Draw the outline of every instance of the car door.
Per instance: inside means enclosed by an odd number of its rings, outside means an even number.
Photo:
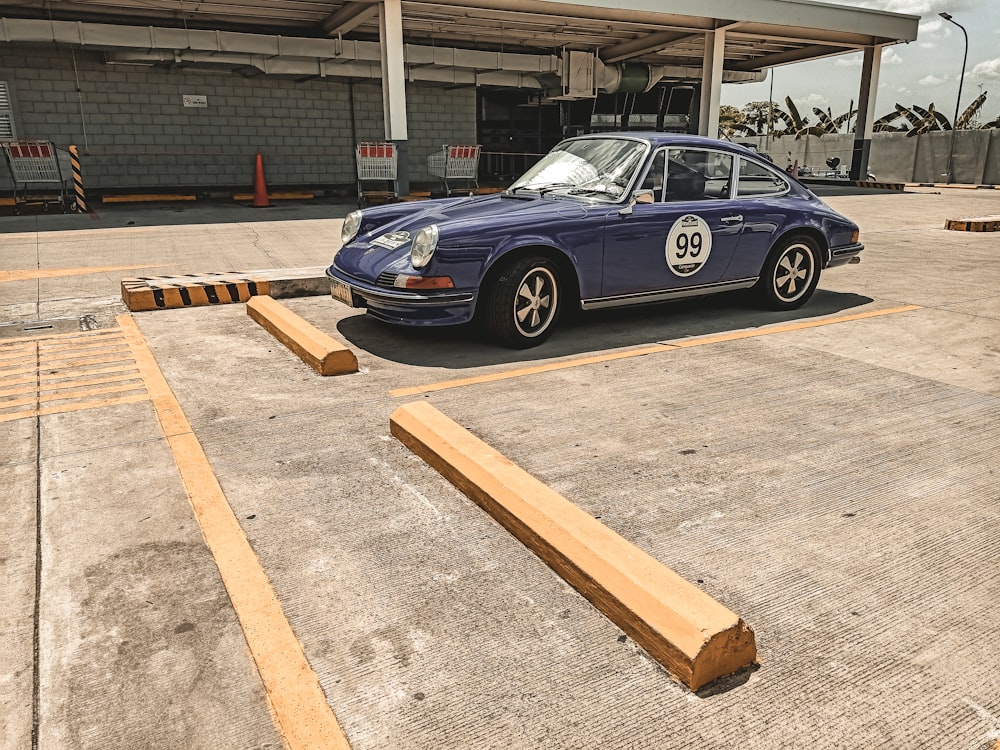
[[[738,168],[733,201],[734,214],[740,215],[743,229],[736,251],[725,274],[728,279],[752,278],[758,275],[778,234],[786,224],[789,211],[786,198],[791,188],[785,176],[761,162],[740,156],[738,160]]]
[[[603,262],[602,298],[657,296],[686,288],[714,284],[723,279],[740,237],[743,223],[730,198],[734,159],[731,154],[704,148],[671,148],[662,148],[654,154],[640,187],[652,192],[651,201],[640,200],[629,210],[611,212],[606,218]]]

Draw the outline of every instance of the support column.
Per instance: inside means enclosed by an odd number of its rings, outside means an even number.
[[[721,29],[705,33],[705,44],[698,127],[698,135],[717,138],[719,129],[719,114],[721,103],[721,90],[724,61],[725,40],[726,32]]]
[[[855,130],[855,137],[850,175],[850,180],[862,180],[867,178],[879,76],[883,45],[865,46],[860,90],[858,100],[858,109]]]
[[[401,6],[401,0],[383,0],[379,6],[379,20],[381,51],[381,80],[383,96],[383,106],[386,140],[394,142],[398,149],[397,174],[398,187],[400,195],[408,195],[410,191],[407,160],[407,129],[405,75]]]

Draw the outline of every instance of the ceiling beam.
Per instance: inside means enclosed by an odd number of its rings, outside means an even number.
[[[673,43],[692,36],[686,32],[666,31],[648,35],[637,39],[603,48],[599,52],[600,59],[606,63],[613,63],[651,53],[657,52]]]
[[[750,59],[745,61],[729,65],[730,69],[738,71],[755,71],[801,61],[837,55],[852,51],[853,47],[835,47],[816,45],[811,45]]]
[[[344,4],[339,10],[322,20],[319,24],[319,28],[325,36],[330,37],[348,33],[360,25],[373,20],[378,16],[378,3],[352,1]]]

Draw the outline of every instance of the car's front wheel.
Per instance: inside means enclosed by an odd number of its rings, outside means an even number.
[[[796,236],[783,240],[772,249],[754,289],[761,304],[771,310],[789,310],[796,309],[806,303],[815,291],[820,277],[821,253],[814,240],[806,236]]]
[[[487,329],[496,340],[509,347],[522,349],[532,347],[542,343],[551,335],[559,316],[561,301],[561,292],[558,271],[554,264],[546,258],[537,256],[516,260],[503,269],[487,292],[484,319]]]

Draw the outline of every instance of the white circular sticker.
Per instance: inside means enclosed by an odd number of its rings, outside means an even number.
[[[670,269],[676,276],[687,277],[693,275],[705,265],[711,252],[712,236],[709,226],[700,216],[689,214],[681,217],[674,223],[667,237],[665,248],[665,258]]]

